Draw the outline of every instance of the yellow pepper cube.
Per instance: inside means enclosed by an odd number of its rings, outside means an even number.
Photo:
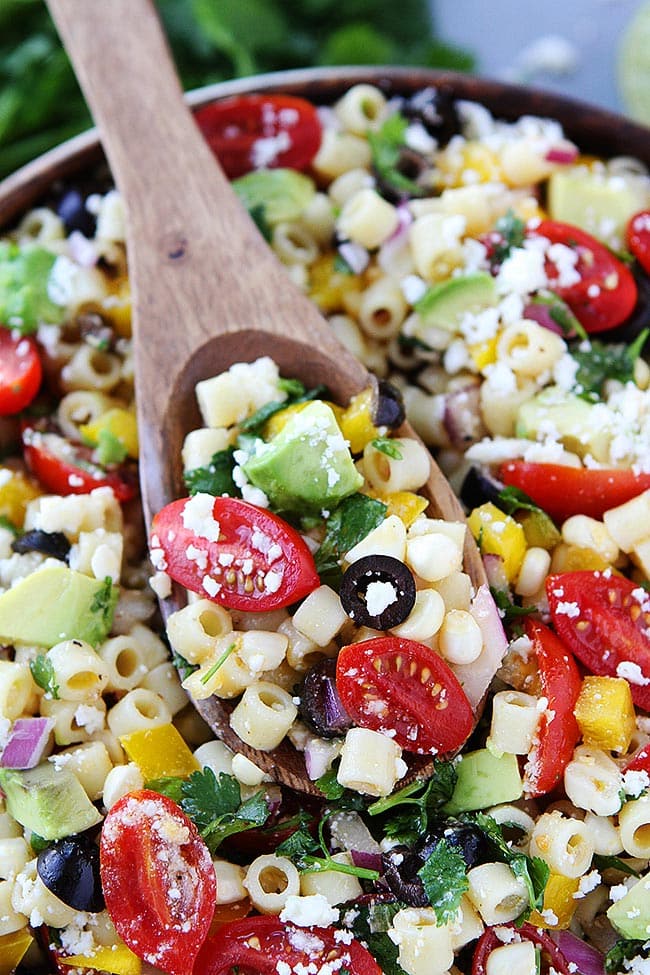
[[[583,680],[582,686],[575,708],[575,714],[585,743],[608,751],[623,752],[627,751],[635,728],[635,711],[629,684],[624,678],[604,676],[586,676]]]
[[[185,778],[201,767],[180,734],[172,724],[168,724],[142,730],[120,737],[120,741],[127,755],[139,768],[146,782],[161,778],[170,777]]]
[[[18,931],[0,936],[0,975],[11,975],[23,958],[27,950],[34,940],[27,927]]]
[[[534,910],[528,921],[535,926],[548,929],[564,929],[568,928],[578,903],[573,895],[578,891],[580,882],[579,878],[569,878],[559,874],[551,873],[546,884],[543,903],[543,907],[541,912]]]
[[[381,435],[380,429],[374,425],[372,417],[373,397],[372,389],[368,388],[352,398],[348,407],[343,413],[339,421],[340,428],[345,439],[349,442],[351,453],[356,454],[362,452],[367,444]]]
[[[469,352],[477,369],[481,371],[487,366],[495,363],[497,359],[497,353],[498,335],[492,338],[476,343],[469,346]]]
[[[279,434],[292,417],[303,410],[308,405],[308,401],[300,403],[292,404],[273,414],[265,423],[262,431],[264,440],[268,441]]]
[[[397,515],[402,521],[407,529],[411,526],[416,519],[425,511],[428,506],[428,500],[412,492],[406,491],[397,491],[385,495],[373,494],[372,496],[381,501],[387,505],[386,517],[393,515]]]
[[[526,542],[524,530],[512,517],[504,513],[490,501],[472,511],[468,519],[469,527],[483,554],[495,554],[501,557],[505,574],[509,582],[515,580],[519,572],[526,550]]]
[[[141,960],[122,942],[114,946],[99,946],[91,956],[75,955],[62,958],[66,966],[71,966],[82,969],[88,968],[116,975],[140,975],[142,968]]]
[[[103,317],[108,318],[117,333],[121,337],[130,338],[132,334],[132,310],[131,293],[128,278],[123,277],[116,280],[112,285],[111,292],[101,303],[101,312]]]
[[[100,443],[101,434],[105,432],[109,433],[121,443],[130,457],[137,458],[139,452],[137,422],[134,412],[120,407],[113,407],[102,414],[92,423],[81,425],[80,430],[81,436],[94,447]]]
[[[37,485],[20,472],[0,467],[0,517],[4,517],[18,527],[22,527],[24,521],[26,505],[42,494]]]
[[[361,290],[361,279],[357,275],[338,270],[335,265],[336,255],[328,254],[317,259],[310,267],[309,295],[323,313],[333,313],[345,310],[345,298],[352,293],[359,294]]]
[[[592,549],[569,544],[561,542],[554,548],[550,570],[552,573],[580,571],[598,571],[611,570],[609,563],[598,553]]]

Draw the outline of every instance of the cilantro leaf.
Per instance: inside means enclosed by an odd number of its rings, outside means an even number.
[[[303,383],[299,380],[294,378],[289,378],[281,377],[278,381],[278,387],[282,390],[287,393],[289,398],[297,398],[306,395],[307,390]]]
[[[107,633],[112,623],[113,615],[119,592],[119,588],[113,585],[112,577],[106,576],[103,581],[100,587],[96,592],[90,605],[90,612],[99,616]]]
[[[114,434],[108,429],[104,429],[99,432],[96,454],[99,463],[105,466],[112,464],[120,464],[126,459],[128,452],[123,442]]]
[[[316,568],[321,577],[326,576],[329,584],[338,589],[342,575],[339,562],[343,555],[364,538],[385,519],[387,506],[382,502],[357,492],[345,499],[327,519],[325,536],[321,545],[315,555]]]
[[[642,875],[627,863],[615,856],[595,854],[593,858],[593,866],[598,869],[601,873],[607,869],[614,869],[630,876],[639,877]]]
[[[267,219],[266,213],[266,209],[263,204],[259,203],[250,207],[248,211],[250,216],[256,225],[260,233],[265,240],[270,243],[272,239],[272,229]]]
[[[174,650],[172,649],[171,653],[173,665],[178,672],[181,680],[185,680],[190,674],[199,669],[199,665],[192,664]]]
[[[509,256],[512,249],[522,247],[525,237],[525,222],[518,217],[511,208],[501,217],[497,221],[494,229],[500,236],[503,239],[497,243],[492,254],[492,260],[496,263],[501,263]]]
[[[40,687],[55,700],[59,700],[59,688],[56,679],[54,668],[49,658],[44,654],[39,654],[35,659],[31,660],[29,665],[33,680]]]
[[[184,780],[177,777],[162,777],[162,778],[151,780],[145,783],[145,788],[154,791],[171,799],[179,805],[182,798],[182,788]]]
[[[403,456],[397,444],[391,438],[377,438],[372,441],[372,446],[378,451],[383,453],[387,456],[397,460],[401,460]]]
[[[542,910],[544,892],[550,872],[548,865],[538,857],[530,857],[510,847],[504,838],[501,827],[491,816],[479,812],[473,817],[475,822],[483,831],[494,848],[501,860],[509,865],[515,875],[524,881],[528,892],[529,900],[529,908],[521,915],[521,920],[525,920],[533,908]]]
[[[538,611],[535,606],[522,607],[513,602],[509,591],[490,586],[490,591],[504,626],[517,622],[520,618]]]
[[[430,823],[435,817],[443,805],[449,801],[454,791],[457,779],[457,773],[453,763],[435,759],[433,776],[427,781],[417,780],[392,795],[377,801],[368,807],[369,816],[383,815],[397,807],[404,807],[385,821],[382,826],[385,835],[410,846],[426,833]]]
[[[633,940],[619,940],[609,951],[605,957],[605,971],[613,975],[617,975],[621,972],[634,970],[631,963],[633,959],[646,959],[650,958],[650,951],[647,941]],[[643,971],[643,968],[638,967],[636,971]]]
[[[463,894],[470,888],[466,875],[467,865],[461,853],[453,849],[446,840],[442,839],[437,844],[418,873],[422,881],[428,899],[435,912],[437,925],[442,925],[454,918],[458,911]]]
[[[409,122],[406,118],[398,112],[387,118],[376,133],[370,130],[367,134],[372,156],[372,165],[380,179],[399,192],[417,196],[422,195],[423,189],[415,182],[400,171],[399,166],[402,151],[406,146],[405,137]]]
[[[498,493],[498,507],[507,514],[511,515],[520,510],[525,510],[535,512],[542,511],[523,490],[513,486],[507,486]]]
[[[262,790],[242,803],[240,785],[235,777],[222,772],[217,777],[209,767],[192,773],[188,779],[183,781],[180,788],[180,807],[196,824],[211,853],[214,853],[224,840],[233,834],[264,825],[269,817],[269,808]]]
[[[400,902],[361,904],[355,906],[351,926],[352,932],[357,939],[365,943],[385,975],[407,975],[398,963],[399,948],[390,938],[387,932],[391,927],[395,915],[407,905]]]
[[[596,402],[601,398],[604,384],[607,379],[613,379],[625,383],[633,380],[635,363],[641,352],[650,334],[650,329],[644,329],[630,346],[603,343],[596,340],[591,341],[587,348],[578,348],[571,351],[572,356],[579,365],[575,376],[574,390],[580,397],[590,402]]]
[[[278,856],[285,856],[292,860],[301,860],[305,854],[313,853],[319,849],[319,843],[304,825],[291,834],[288,838],[278,845],[275,851]]]
[[[333,267],[333,271],[341,274],[352,275],[355,273],[343,256],[338,251],[334,258]]]
[[[189,494],[205,493],[217,496],[228,495],[232,497],[241,497],[240,492],[233,480],[232,473],[235,465],[233,448],[230,447],[213,455],[208,465],[192,469],[184,473],[184,481]]]
[[[327,799],[336,801],[341,798],[345,792],[345,788],[338,782],[335,769],[330,769],[317,779],[315,783],[317,787]]]

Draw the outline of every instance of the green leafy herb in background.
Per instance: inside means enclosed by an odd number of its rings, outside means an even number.
[[[453,849],[447,841],[442,839],[437,844],[418,873],[422,881],[428,899],[435,912],[437,925],[444,925],[456,916],[463,895],[469,888],[467,876],[467,865],[461,853]]]
[[[388,4],[381,0],[352,0],[344,5],[337,0],[158,0],[157,6],[163,20],[183,84],[188,89],[238,76],[313,65],[398,63],[470,70],[474,60],[467,52],[445,44],[433,35],[427,0],[404,0],[399,4]],[[43,0],[2,0],[0,7],[0,177],[90,125],[90,117]]]
[[[527,889],[529,898],[529,908],[520,916],[520,920],[525,920],[529,915],[532,909],[542,910],[544,892],[550,872],[548,865],[538,857],[530,857],[525,854],[510,847],[503,836],[502,828],[491,816],[478,812],[475,817],[476,824],[482,829],[497,852],[500,859],[509,865],[514,874],[523,881]]]
[[[189,494],[205,493],[217,496],[226,494],[232,497],[241,497],[240,490],[236,487],[232,475],[235,464],[232,447],[225,450],[217,452],[212,456],[209,464],[201,467],[195,468],[185,472],[184,480]]]
[[[364,538],[384,520],[388,507],[382,502],[362,494],[358,493],[347,497],[327,519],[325,537],[315,556],[315,564],[322,581],[338,590],[342,576],[340,561],[341,557]]]
[[[34,682],[54,699],[59,699],[59,688],[56,682],[56,677],[53,665],[47,656],[43,654],[39,654],[36,658],[30,661],[30,669]]]
[[[406,145],[406,131],[409,123],[401,114],[395,113],[387,118],[377,132],[368,131],[368,139],[372,155],[372,165],[379,178],[399,192],[413,196],[422,194],[422,188],[400,171],[399,167],[401,154]]]
[[[635,362],[640,355],[650,334],[650,329],[645,328],[629,346],[623,345],[606,344],[593,339],[588,346],[571,350],[571,355],[578,364],[574,388],[578,395],[589,402],[596,402],[601,398],[604,384],[607,379],[613,379],[624,383],[633,380]]]

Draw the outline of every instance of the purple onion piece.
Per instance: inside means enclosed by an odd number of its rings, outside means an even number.
[[[583,975],[605,975],[604,958],[599,951],[567,930],[550,931],[551,936],[556,943],[569,964],[573,963],[577,966],[576,971]]]
[[[552,318],[550,305],[530,302],[524,309],[524,318],[530,320],[534,321],[541,326],[557,334],[564,335],[563,331],[559,324]]]
[[[300,693],[301,702],[299,708],[302,718],[320,737],[331,738],[343,735],[352,727],[352,722],[341,701],[336,686],[336,661],[328,658],[318,662],[305,675]]]
[[[550,148],[545,156],[545,161],[562,164],[571,164],[575,162],[579,154],[577,147],[568,142],[559,144]]]
[[[361,851],[351,850],[350,853],[353,864],[357,867],[373,870],[380,872],[382,871],[382,857],[381,853],[372,853]]]
[[[54,719],[43,717],[20,718],[15,721],[10,733],[7,743],[0,758],[0,765],[5,768],[22,769],[34,768],[42,759],[51,732],[54,726]]]

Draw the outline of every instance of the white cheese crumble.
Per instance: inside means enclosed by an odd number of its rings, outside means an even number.
[[[204,538],[209,541],[214,542],[219,541],[220,531],[220,526],[218,521],[214,519],[213,512],[215,500],[214,496],[204,493],[198,493],[186,501],[182,511],[181,517],[184,527],[200,538]]]
[[[289,895],[280,916],[281,921],[295,924],[301,927],[326,927],[337,922],[339,918],[339,910],[331,906],[323,894],[315,894],[311,895]]]

